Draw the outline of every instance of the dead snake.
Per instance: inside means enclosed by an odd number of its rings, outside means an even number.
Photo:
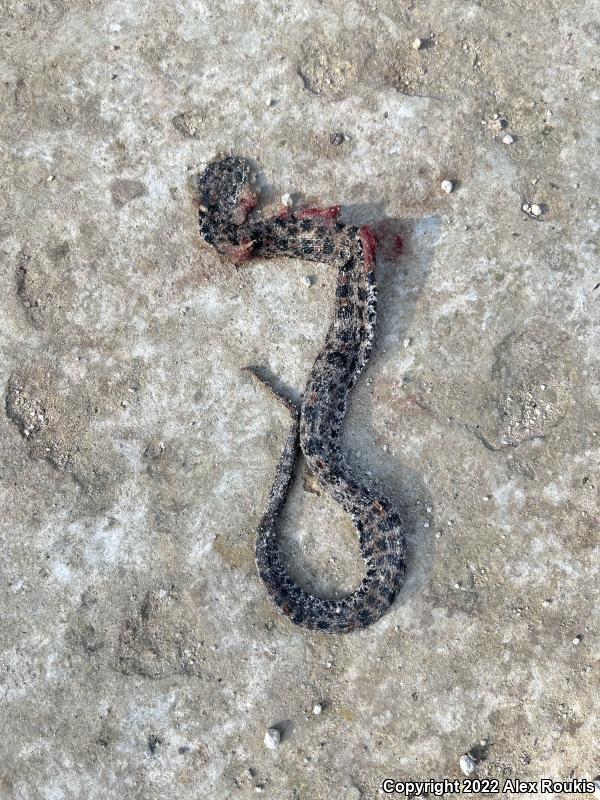
[[[387,499],[362,484],[345,462],[338,443],[349,393],[370,355],[373,346],[376,318],[375,237],[367,226],[358,228],[342,224],[338,219],[339,207],[324,209],[310,208],[294,213],[286,211],[270,219],[254,219],[248,216],[258,200],[253,171],[247,161],[231,156],[212,162],[198,178],[199,197],[199,224],[202,237],[221,254],[238,265],[250,259],[284,256],[331,264],[338,269],[334,315],[323,346],[312,367],[299,409],[294,404],[268,387],[289,409],[293,420],[257,532],[256,565],[272,601],[294,624],[326,633],[345,633],[366,627],[382,616],[392,603],[402,583],[405,571],[406,548],[402,521]],[[361,553],[365,563],[365,577],[355,590],[339,600],[329,600],[309,594],[291,580],[281,560],[276,527],[293,475],[299,445],[316,480],[351,517],[358,532]]]

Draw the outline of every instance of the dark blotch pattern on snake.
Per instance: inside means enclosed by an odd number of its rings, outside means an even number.
[[[198,202],[201,237],[237,266],[251,258],[286,256],[334,265],[338,272],[334,314],[324,345],[311,370],[300,408],[271,390],[289,409],[294,419],[256,535],[256,565],[272,601],[294,624],[325,633],[344,633],[364,628],[379,618],[392,603],[402,583],[405,570],[405,539],[402,521],[386,499],[363,484],[346,463],[338,444],[349,393],[370,355],[373,345],[376,316],[375,239],[369,227],[355,228],[338,222],[339,207],[304,210],[267,219],[255,219],[250,213],[257,199],[252,168],[245,160],[231,156],[211,163],[198,179],[200,198]],[[291,580],[280,556],[276,526],[291,482],[299,446],[319,484],[343,507],[355,524],[366,569],[364,579],[354,591],[337,601],[310,595]]]

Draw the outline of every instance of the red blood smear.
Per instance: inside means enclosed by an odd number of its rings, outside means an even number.
[[[295,213],[295,217],[298,219],[309,218],[319,218],[325,220],[336,220],[341,212],[341,205],[324,208],[318,208],[312,207],[303,209]]]
[[[371,228],[365,225],[360,228],[359,233],[363,248],[365,263],[365,271],[370,272],[374,269],[377,244],[377,241]]]
[[[254,245],[253,240],[243,244],[237,245],[226,243],[222,243],[217,246],[218,251],[232,262],[236,267],[249,260],[252,256]]]

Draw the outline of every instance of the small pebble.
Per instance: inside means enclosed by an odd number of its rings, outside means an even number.
[[[306,274],[303,278],[303,282],[306,287],[311,287],[312,285],[312,280],[311,276],[307,275]]]
[[[288,207],[292,206],[293,203],[292,198],[290,193],[286,193],[282,195],[281,200],[282,204]]]
[[[544,601],[543,599],[542,605],[545,607],[547,607],[551,605],[551,601],[549,599],[545,599]]]
[[[460,768],[464,775],[468,776],[474,774],[476,767],[476,762],[471,755],[468,753],[460,757],[459,764]]]
[[[503,137],[502,142],[507,145],[510,145],[514,143],[514,138],[509,134],[507,134]]]
[[[315,704],[313,707],[313,714],[316,715],[320,715],[322,712],[323,708],[321,704]]]
[[[448,194],[452,192],[454,187],[454,183],[448,180],[444,180],[441,184],[441,190]]]
[[[408,348],[410,346],[412,342],[411,338],[405,338],[403,342],[403,346],[404,348]]]
[[[330,134],[329,140],[331,145],[336,146],[341,145],[344,141],[345,137],[342,132],[335,132]]]
[[[425,521],[423,524],[423,527],[426,529],[430,527],[430,523],[429,521]]]
[[[541,216],[542,212],[542,208],[537,204],[530,204],[526,202],[522,204],[522,210],[531,217],[537,217]]]
[[[279,730],[275,728],[270,728],[266,731],[264,739],[264,743],[268,749],[274,750],[279,746],[281,739],[281,734]]]
[[[572,643],[575,645],[579,645],[581,642],[583,638],[584,637],[580,634],[576,635],[572,641]]]
[[[271,107],[276,104],[274,98],[270,97],[269,96],[266,100],[266,107]]]
[[[55,180],[55,176],[53,175],[49,175],[46,180],[49,182],[49,183],[54,181]]]
[[[421,39],[417,37],[413,40],[412,45],[413,50],[417,50],[421,49],[422,45],[423,44]]]

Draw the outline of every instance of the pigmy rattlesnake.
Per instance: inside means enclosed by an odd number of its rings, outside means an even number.
[[[272,601],[294,624],[326,633],[345,633],[364,628],[379,618],[391,605],[402,583],[405,571],[405,539],[402,521],[386,499],[362,484],[345,462],[338,443],[349,393],[370,355],[374,339],[376,315],[375,238],[368,226],[358,228],[345,225],[338,220],[339,206],[325,209],[309,208],[293,213],[286,211],[270,219],[248,218],[258,199],[253,172],[247,161],[231,156],[211,163],[198,179],[200,232],[205,241],[237,266],[252,258],[286,256],[331,264],[338,270],[334,315],[323,346],[312,367],[299,409],[271,388],[271,392],[288,407],[293,420],[257,532],[256,565]],[[365,575],[358,588],[340,600],[328,600],[309,594],[290,579],[279,554],[276,527],[293,475],[299,446],[316,480],[351,517],[357,530],[362,556],[365,562]]]

